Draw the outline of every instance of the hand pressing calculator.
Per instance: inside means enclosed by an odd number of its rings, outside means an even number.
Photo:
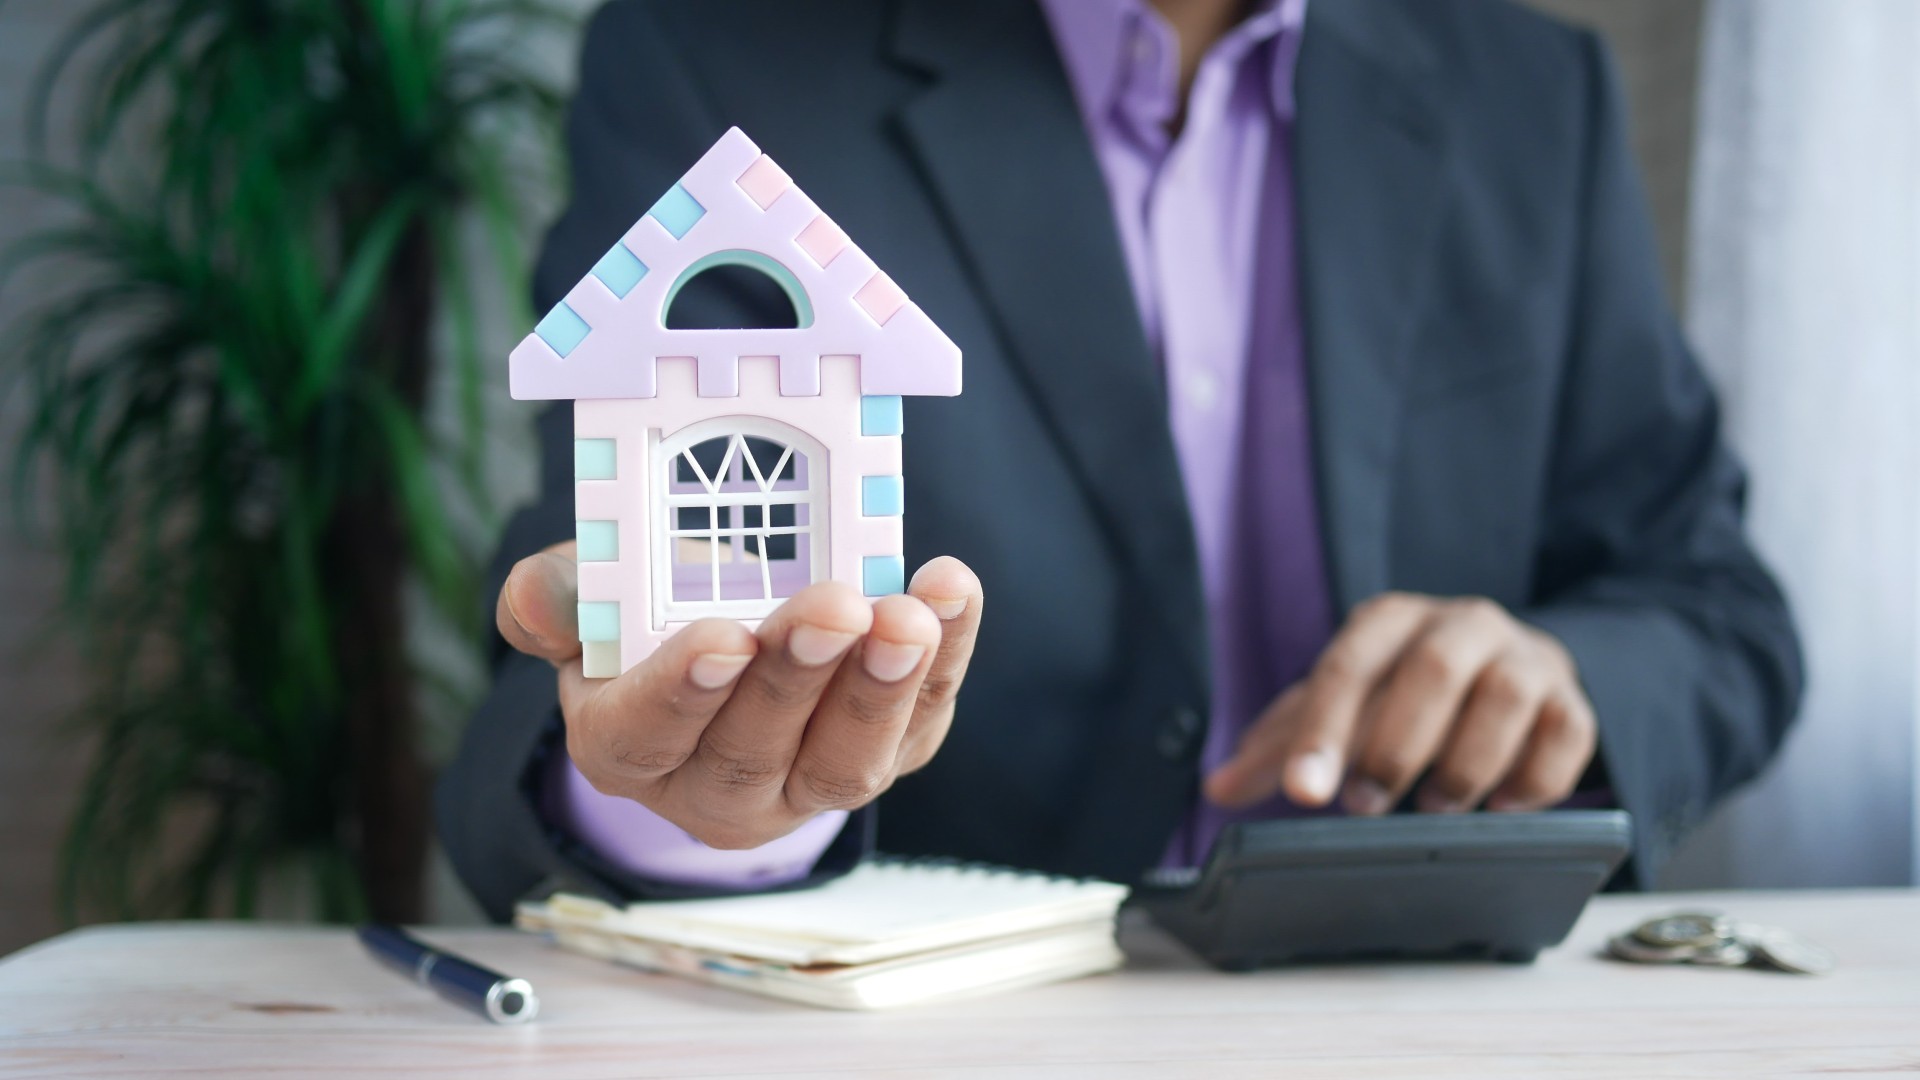
[[[1204,867],[1180,880],[1161,875],[1134,892],[1134,900],[1159,924],[1210,963],[1227,971],[1303,962],[1387,959],[1476,959],[1530,963],[1541,949],[1562,941],[1589,899],[1612,875],[1630,850],[1631,822],[1625,811],[1582,811],[1513,814],[1400,815],[1377,818],[1305,818],[1238,824],[1223,830]]]

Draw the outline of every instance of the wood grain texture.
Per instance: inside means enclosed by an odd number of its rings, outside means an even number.
[[[1594,903],[1568,942],[1530,967],[1444,964],[1316,968],[1228,976],[1206,970],[1150,928],[1133,921],[1123,937],[1131,959],[1122,973],[961,1004],[881,1014],[829,1013],[609,966],[559,952],[532,938],[498,929],[427,932],[438,943],[533,982],[542,997],[542,1019],[522,1028],[496,1028],[454,1009],[369,961],[343,930],[214,923],[104,927],[69,933],[0,962],[0,1078],[54,1075],[119,1076],[737,1077],[968,1076],[1606,1077],[1913,1074],[1920,1061],[1920,890],[1606,897]],[[1745,970],[1620,965],[1596,955],[1606,935],[1642,917],[1698,905],[1789,927],[1838,950],[1842,968],[1823,979]]]

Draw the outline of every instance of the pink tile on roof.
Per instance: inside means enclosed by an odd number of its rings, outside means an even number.
[[[738,186],[744,191],[763,209],[770,207],[773,202],[791,186],[791,178],[769,157],[762,153],[737,180]]]
[[[906,294],[883,272],[877,272],[856,292],[854,298],[863,310],[877,322],[884,325],[907,303]]]
[[[849,237],[829,218],[823,214],[814,219],[796,238],[798,244],[819,267],[827,267],[850,243]]]

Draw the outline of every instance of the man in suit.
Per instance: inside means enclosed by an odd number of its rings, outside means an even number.
[[[1615,85],[1596,39],[1501,0],[614,0],[590,24],[570,127],[574,199],[547,241],[535,288],[550,305],[730,123],[759,140],[964,349],[965,395],[907,404],[908,560],[926,562],[904,595],[870,602],[835,582],[809,587],[754,631],[721,620],[695,623],[619,679],[584,680],[574,633],[568,411],[542,417],[543,494],[510,525],[498,566],[498,679],[440,787],[439,819],[453,861],[492,915],[547,879],[631,898],[793,885],[842,871],[870,845],[1131,880],[1153,865],[1196,862],[1225,822],[1334,807],[1358,814],[1542,808],[1574,799],[1634,812],[1640,882],[1717,799],[1762,768],[1790,723],[1801,685],[1797,643],[1781,596],[1741,532],[1742,475],[1721,442],[1716,406],[1664,302]],[[766,297],[741,287],[699,299],[702,325],[767,325]]]

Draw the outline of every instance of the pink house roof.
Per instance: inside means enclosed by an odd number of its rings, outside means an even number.
[[[737,359],[742,356],[778,356],[782,395],[817,395],[820,355],[858,355],[862,395],[956,395],[961,390],[961,355],[957,346],[738,128],[731,129],[631,228],[510,353],[510,394],[519,399],[650,398],[656,394],[656,357],[696,357],[701,397],[737,394]],[[713,264],[740,263],[766,271],[786,288],[799,318],[799,328],[670,330],[664,327],[666,309],[684,281]]]

